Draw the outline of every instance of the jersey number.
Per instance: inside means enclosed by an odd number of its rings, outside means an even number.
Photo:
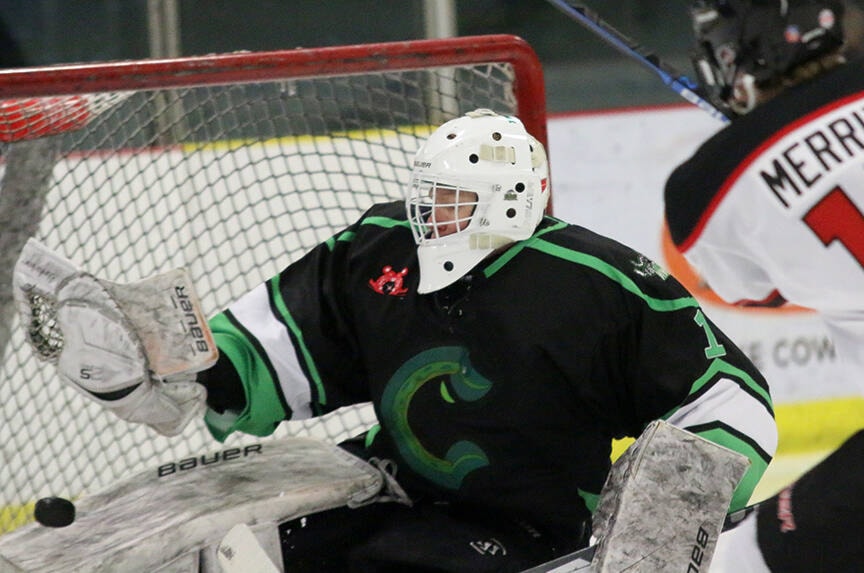
[[[697,309],[694,321],[703,329],[709,344],[704,350],[706,358],[712,359],[724,356],[726,353],[725,347],[721,344],[718,341],[706,318],[701,309]]]
[[[840,242],[858,262],[864,268],[864,216],[840,187],[835,187],[808,211],[803,217],[803,221],[817,236],[826,247],[835,240]]]

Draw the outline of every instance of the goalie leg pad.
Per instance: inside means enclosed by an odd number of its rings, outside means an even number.
[[[76,500],[76,521],[64,528],[49,528],[33,522],[0,537],[0,566],[3,558],[26,573],[109,573],[124,572],[173,573],[222,573],[218,557],[219,544],[236,524],[247,524],[274,563],[281,565],[277,524],[348,505],[357,505],[378,495],[384,483],[380,471],[333,445],[304,437],[248,444],[160,465],[123,479],[100,492],[90,493]],[[190,552],[194,554],[191,567],[182,569]]]

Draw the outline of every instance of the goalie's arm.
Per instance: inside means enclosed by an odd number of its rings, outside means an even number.
[[[234,431],[255,435],[270,435],[281,421],[304,419],[325,414],[343,406],[370,401],[364,365],[358,353],[350,325],[349,305],[343,300],[346,268],[353,242],[334,240],[320,244],[277,274],[240,297],[225,310],[210,319],[210,326],[221,357],[215,368],[198,377],[208,390],[208,409],[205,420],[213,436],[221,440]],[[355,233],[359,222],[336,236]]]
[[[671,388],[678,395],[677,404],[663,412],[653,411],[656,417],[745,456],[750,460],[750,466],[735,492],[730,509],[734,511],[745,506],[775,453],[777,445],[777,430],[773,412],[773,404],[766,380],[741,350],[708,317],[691,298],[692,303],[670,313],[658,313],[650,309],[641,330],[643,351],[647,356],[642,365],[652,365],[634,376],[641,381],[636,386],[636,407],[649,415],[654,394],[652,388]]]
[[[208,409],[205,420],[213,436],[222,441],[233,431],[262,436],[269,435],[281,421],[305,419],[327,413],[339,407],[369,400],[362,385],[361,366],[352,357],[351,345],[333,324],[337,313],[333,304],[310,304],[307,292],[333,292],[321,286],[321,260],[331,257],[326,247],[319,247],[278,275],[254,288],[209,321],[221,357],[215,367],[199,375],[199,380],[208,390]]]
[[[607,364],[617,382],[609,390],[597,389],[598,396],[607,391],[607,397],[597,405],[607,402],[619,404],[619,411],[633,414],[619,419],[622,435],[637,436],[651,422],[659,419],[746,456],[751,463],[734,496],[731,511],[745,506],[776,451],[777,431],[768,383],[739,347],[709,318],[699,304],[681,284],[659,266],[646,263],[636,270],[625,264],[633,255],[624,250],[622,254],[623,263],[615,262],[631,283],[624,282],[630,294],[624,298],[628,320],[621,323],[606,340],[607,347],[601,355],[625,357]]]
[[[208,389],[207,410],[204,419],[212,435],[221,442],[234,431],[263,437],[271,434],[282,420],[311,417],[310,395],[305,377],[297,364],[292,343],[284,329],[273,327],[267,303],[266,284],[262,284],[243,296],[228,309],[211,318],[210,325],[221,355],[214,367],[198,374],[198,382]]]

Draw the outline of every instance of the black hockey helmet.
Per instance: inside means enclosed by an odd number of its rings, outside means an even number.
[[[751,76],[757,87],[774,84],[796,67],[840,48],[843,43],[842,19],[843,13],[843,0],[695,0],[690,11],[697,45],[694,63],[697,74],[710,100],[723,108],[729,104],[736,75],[741,73]]]

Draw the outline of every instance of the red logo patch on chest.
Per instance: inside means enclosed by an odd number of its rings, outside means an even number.
[[[404,296],[408,291],[404,286],[404,278],[408,272],[408,267],[404,268],[400,271],[394,271],[390,265],[383,267],[381,276],[376,279],[370,279],[368,284],[376,293],[393,296]]]

